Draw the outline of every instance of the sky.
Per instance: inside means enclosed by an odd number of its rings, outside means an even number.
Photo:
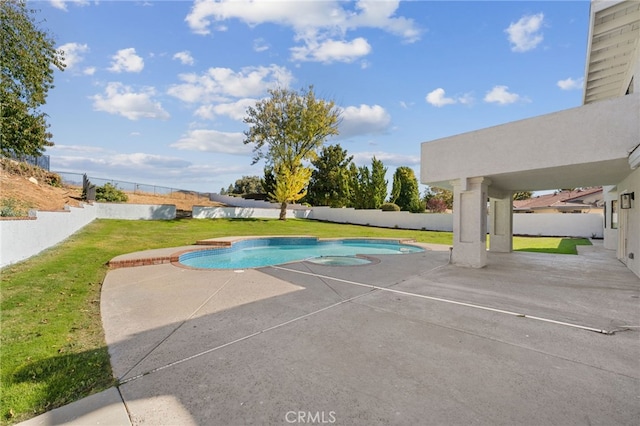
[[[421,143],[478,129],[581,106],[589,21],[589,1],[416,1],[366,0],[347,2],[324,0],[263,0],[127,1],[28,1],[37,11],[38,26],[49,33],[65,56],[66,70],[55,72],[55,82],[42,109],[48,116],[55,145],[47,150],[53,171],[85,173],[89,176],[206,192],[218,192],[243,176],[263,175],[264,162],[252,165],[252,146],[243,144],[247,107],[268,96],[268,89],[283,88],[299,91],[312,85],[317,97],[335,101],[342,118],[338,136],[328,139],[326,144],[340,144],[359,166],[370,165],[373,155],[387,166],[389,181],[398,166],[412,166],[419,181]]]

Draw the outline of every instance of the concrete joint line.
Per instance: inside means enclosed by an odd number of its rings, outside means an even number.
[[[233,279],[233,277],[231,277],[219,288],[215,291],[197,308],[186,318],[182,321],[165,337],[159,342],[150,349],[147,353],[118,379],[120,384],[125,383],[130,380],[121,380],[125,377],[136,367],[147,358],[161,345],[179,330],[184,324],[195,316],[208,302],[228,285]]]
[[[119,381],[118,386],[120,386],[143,377],[183,363],[208,354],[254,337],[267,332],[283,327],[287,325],[309,317],[352,301],[371,293],[369,292],[346,299],[309,313],[300,316],[276,325],[272,326],[237,339],[181,359],[139,374],[123,380]],[[153,352],[162,342],[152,350]],[[142,360],[135,364],[138,365]],[[178,328],[185,323],[183,322]],[[128,371],[130,372],[135,366]],[[178,329],[176,328],[172,334]],[[163,342],[167,339],[165,338]]]
[[[586,326],[539,317],[526,314],[493,308],[485,306],[436,297],[424,295],[388,288],[341,279],[292,269],[274,266],[272,268],[284,271],[293,272],[300,274],[313,276],[326,279],[382,291],[430,300],[478,309],[493,312],[524,318],[566,326],[599,333],[607,335],[611,335],[615,332]]]

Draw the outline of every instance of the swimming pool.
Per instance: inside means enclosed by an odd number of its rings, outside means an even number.
[[[286,237],[288,238],[260,238],[243,240],[234,243],[229,247],[202,250],[185,253],[179,256],[179,262],[185,266],[208,269],[236,269],[255,268],[324,257],[342,257],[360,255],[385,254],[402,254],[422,252],[422,248],[392,240],[366,239],[321,240],[311,237],[299,238]],[[365,262],[356,261],[352,263],[346,261],[342,264],[361,264]]]

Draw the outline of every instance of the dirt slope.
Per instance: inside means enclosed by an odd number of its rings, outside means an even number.
[[[2,159],[0,171],[0,201],[3,208],[9,204],[14,205],[14,210],[21,211],[23,215],[30,209],[45,211],[63,210],[65,205],[76,207],[81,205],[81,188],[76,187],[54,186],[47,183],[53,179],[47,172],[41,169],[23,166],[24,163],[10,163],[11,160]],[[148,194],[137,194],[127,193],[129,204],[174,204],[178,210],[192,211],[193,205],[208,206],[222,206],[221,203],[210,201],[195,194],[177,194],[178,198],[168,196]]]

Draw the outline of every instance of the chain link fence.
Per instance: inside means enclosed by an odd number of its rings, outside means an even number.
[[[24,162],[31,165],[39,167],[47,171],[50,171],[50,156],[48,155],[37,156],[27,155],[10,155],[9,158],[19,161]]]
[[[130,193],[144,195],[159,195],[177,199],[191,199],[195,198],[209,200],[210,194],[201,192],[161,186],[144,184],[133,182],[123,181],[111,179],[98,178],[89,176],[88,179],[93,186],[100,187],[108,183],[125,192]],[[61,176],[63,183],[67,185],[83,187],[83,174],[78,173],[60,172],[55,173]]]

